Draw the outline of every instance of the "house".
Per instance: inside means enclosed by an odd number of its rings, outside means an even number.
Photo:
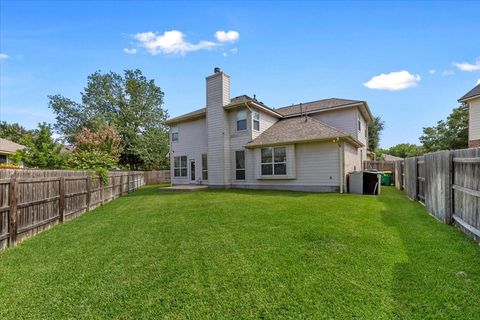
[[[469,108],[469,148],[480,147],[480,82],[473,89],[468,92],[457,101],[462,103]]]
[[[215,67],[214,74],[206,77],[206,107],[171,119],[166,122],[171,128],[170,148],[171,166],[171,180],[173,185],[186,184],[206,184],[210,187],[270,189],[322,192],[342,192],[346,190],[346,177],[348,173],[362,168],[362,161],[366,159],[368,135],[368,125],[372,120],[372,115],[366,102],[362,101],[332,98],[278,108],[271,108],[256,99],[245,95],[234,98],[230,97],[230,76]]]
[[[0,138],[0,164],[8,164],[12,162],[10,158],[12,154],[14,154],[16,151],[21,150],[25,148],[26,147],[22,145],[11,141],[6,139]]]

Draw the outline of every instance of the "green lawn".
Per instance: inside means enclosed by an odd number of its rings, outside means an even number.
[[[96,319],[143,319],[263,318],[368,319],[414,318],[419,319],[478,319],[480,312],[480,246],[456,229],[438,222],[426,213],[421,205],[410,201],[400,192],[392,188],[384,188],[381,197],[332,194],[313,194],[271,191],[216,190],[181,193],[164,192],[154,185],[114,201],[75,220],[42,233],[14,248],[0,253],[0,319]]]

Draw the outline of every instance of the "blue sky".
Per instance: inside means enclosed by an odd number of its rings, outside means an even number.
[[[31,129],[39,122],[54,122],[54,116],[48,108],[47,95],[57,93],[78,100],[85,85],[87,76],[97,70],[121,72],[129,68],[140,68],[146,76],[155,80],[165,93],[165,106],[172,117],[205,106],[205,78],[217,66],[232,76],[232,96],[249,94],[274,107],[332,97],[366,100],[375,115],[379,115],[387,122],[381,144],[386,147],[403,142],[417,143],[423,127],[432,125],[449,114],[459,97],[475,86],[480,77],[480,2],[235,2],[177,2],[131,1],[113,2],[35,1],[27,2],[2,0],[0,6],[0,119],[9,122],[18,122]]]

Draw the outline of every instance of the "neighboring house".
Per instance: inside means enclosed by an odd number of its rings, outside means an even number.
[[[459,99],[458,102],[462,103],[469,108],[469,148],[480,147],[480,82],[479,84]]]
[[[0,164],[6,164],[11,163],[10,156],[16,152],[16,151],[21,150],[25,148],[25,146],[19,144],[6,139],[0,138]]]
[[[346,177],[348,173],[362,168],[362,161],[366,159],[368,135],[368,125],[372,120],[372,115],[366,102],[362,101],[331,98],[274,109],[253,98],[244,95],[230,99],[230,77],[215,67],[214,74],[206,78],[206,107],[168,120],[167,124],[171,127],[171,143],[170,148],[172,184],[187,184],[200,183],[215,187],[224,187],[310,191],[342,192],[346,190]]]

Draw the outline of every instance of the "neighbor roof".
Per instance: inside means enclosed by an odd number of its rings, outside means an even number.
[[[473,89],[468,92],[457,101],[461,102],[464,102],[480,96],[480,83],[473,88]]]
[[[0,138],[0,152],[7,153],[13,153],[17,151],[25,148],[26,147],[22,145],[11,141],[6,139]]]
[[[308,116],[306,117],[297,117],[284,119],[277,122],[266,130],[251,142],[246,145],[246,147],[255,147],[267,145],[275,145],[287,143],[294,143],[312,141],[322,141],[339,138],[345,139],[358,146],[363,146],[363,144],[349,135],[349,134],[326,124]]]
[[[168,120],[165,123],[168,125],[173,124],[184,121],[191,120],[204,117],[206,114],[206,108],[202,108],[197,110],[196,110]]]

